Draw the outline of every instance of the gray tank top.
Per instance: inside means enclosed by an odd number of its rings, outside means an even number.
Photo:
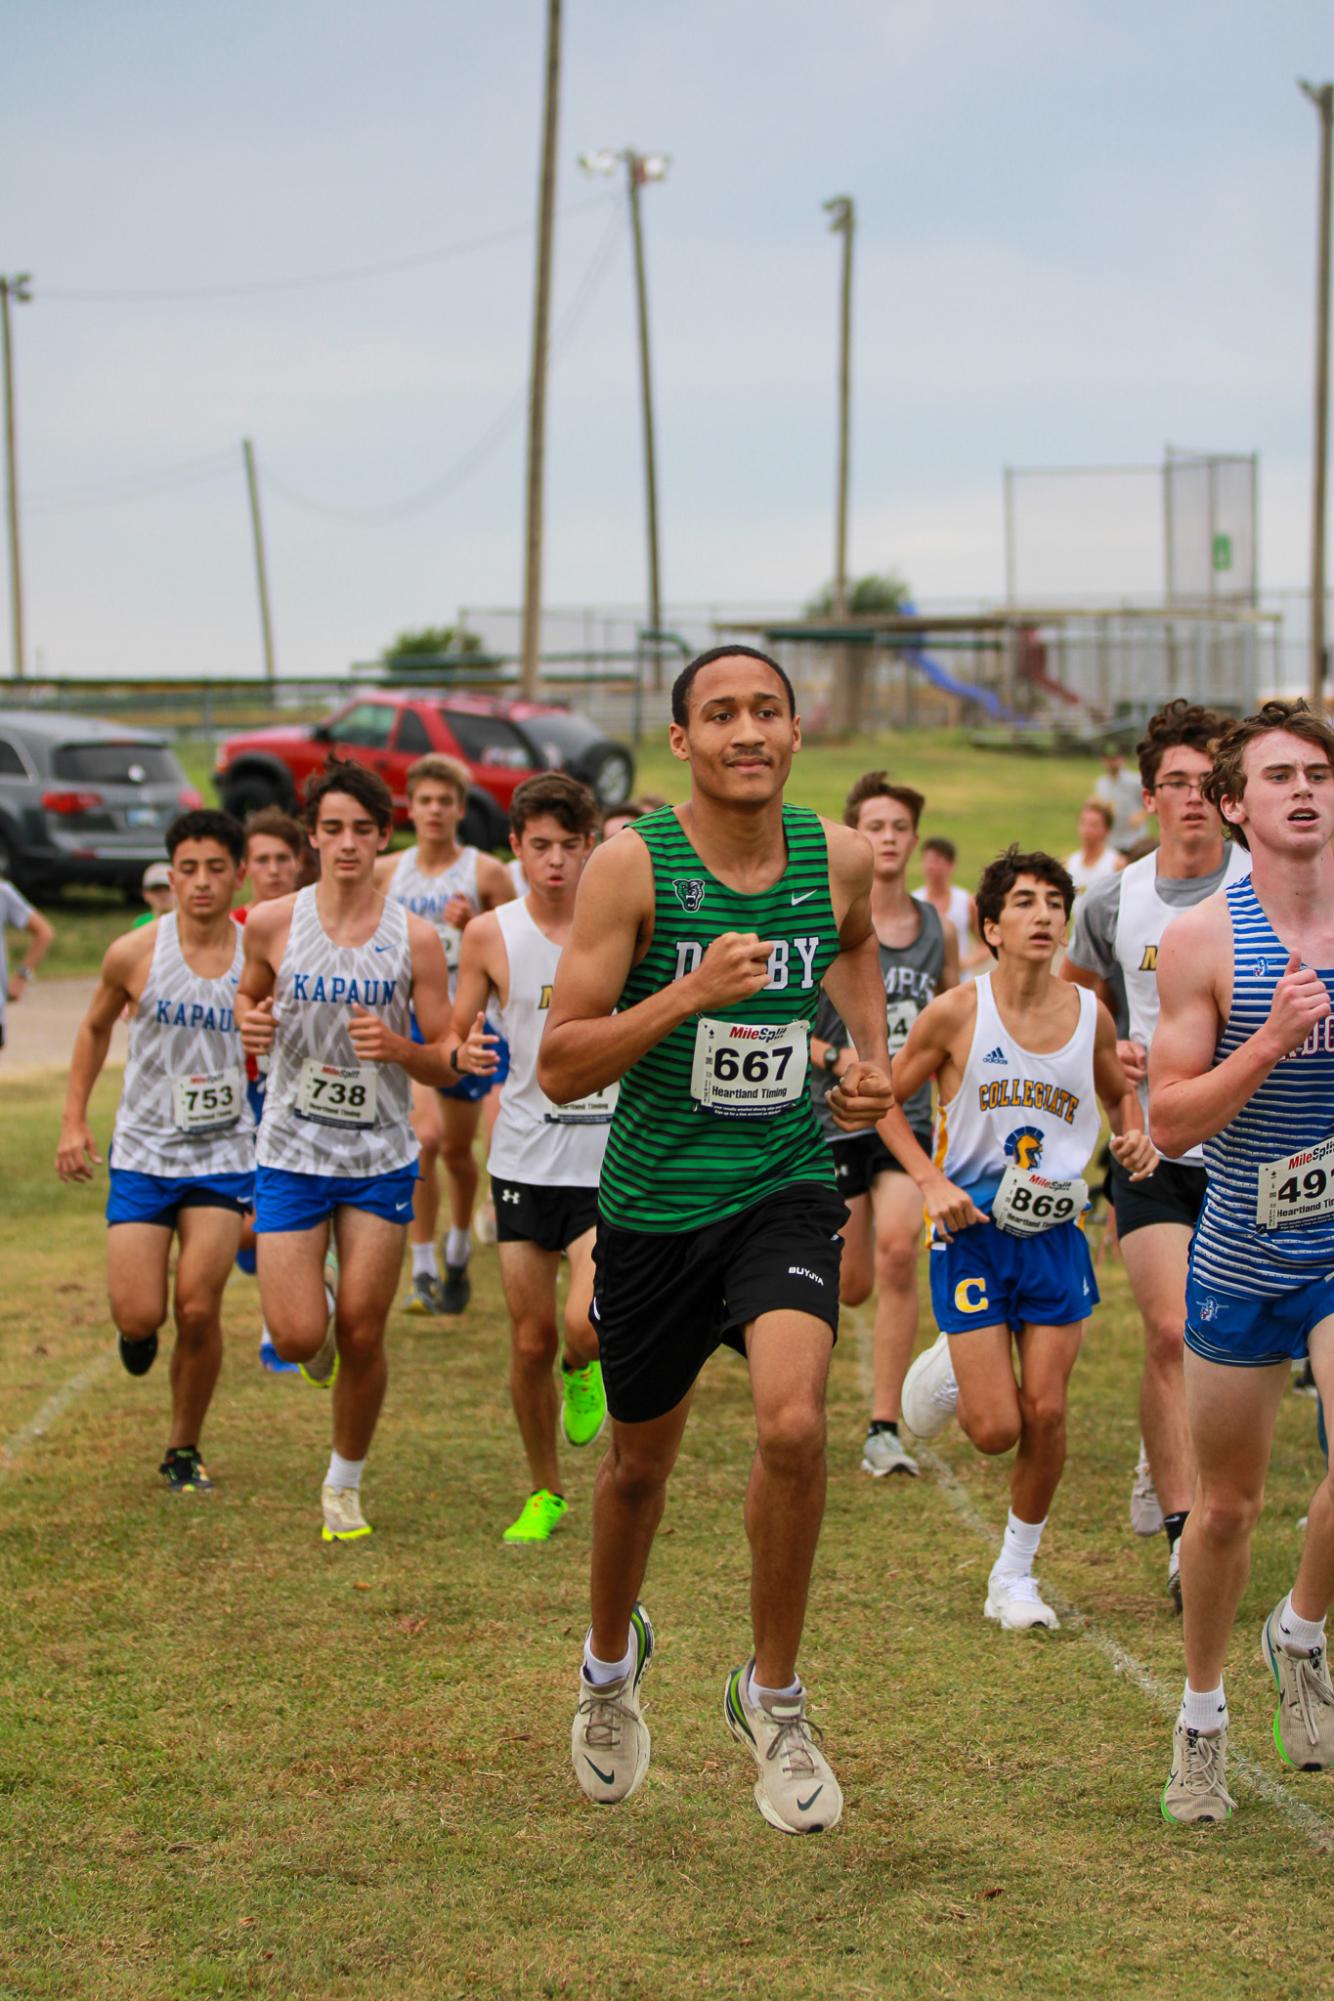
[[[218,978],[208,979],[191,970],[180,949],[177,913],[158,918],[154,950],[147,981],[130,1025],[128,1057],[113,1135],[111,1159],[113,1167],[166,1177],[197,1179],[213,1175],[251,1172],[254,1165],[254,1124],[245,1090],[245,1061],[234,1016],[234,999],[243,961],[242,930],[234,924],[235,950],[230,970]]]
[[[940,916],[930,904],[914,900],[920,919],[917,938],[905,948],[878,947],[886,1000],[887,1034],[891,1058],[902,1049],[914,1019],[936,994],[944,966],[945,940]],[[826,1071],[814,1069],[809,1073],[813,1100],[825,1137],[833,1144],[854,1136],[836,1127],[826,1101],[834,1080]],[[849,1046],[848,1031],[829,999],[822,994],[812,1031],[812,1035],[841,1049]],[[931,1086],[928,1080],[903,1107],[910,1125],[918,1135],[929,1135],[931,1127]]]
[[[359,1063],[347,1026],[353,1005],[380,1015],[397,1035],[409,1036],[411,957],[406,910],[386,899],[375,934],[362,947],[344,947],[330,939],[319,918],[316,885],[297,892],[287,944],[275,987],[276,1029],[256,1157],[260,1165],[304,1174],[345,1178],[378,1176],[399,1170],[415,1159],[418,1148],[410,1123],[411,1086],[407,1072],[396,1064]]]

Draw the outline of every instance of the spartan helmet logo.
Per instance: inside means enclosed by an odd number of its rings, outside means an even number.
[[[1040,1166],[1043,1148],[1043,1136],[1040,1130],[1030,1125],[1016,1129],[1005,1138],[1003,1150],[1006,1156],[1014,1162],[1017,1167],[1026,1172],[1035,1170]]]
[[[675,878],[673,882],[673,890],[683,909],[690,914],[698,912],[703,903],[706,885],[702,879],[689,879]]]

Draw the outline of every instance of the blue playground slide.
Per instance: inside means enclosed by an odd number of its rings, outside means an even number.
[[[902,648],[903,657],[943,692],[981,706],[994,721],[1010,722],[1019,720],[993,691],[959,680],[920,648]],[[900,608],[905,616],[917,617],[916,606],[910,601],[905,599]]]

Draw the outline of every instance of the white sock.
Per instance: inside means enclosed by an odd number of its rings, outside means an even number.
[[[1202,1692],[1193,1689],[1187,1681],[1184,1687],[1178,1721],[1187,1728],[1205,1734],[1215,1734],[1228,1726],[1228,1712],[1222,1680],[1215,1689]]]
[[[261,1347],[268,1346],[274,1346],[272,1334],[267,1325],[267,1323],[262,1321],[261,1332]]]
[[[615,1663],[609,1663],[601,1660],[591,1651],[591,1632],[584,1645],[583,1675],[594,1686],[599,1686],[622,1679],[633,1671],[635,1665],[636,1651],[633,1633],[630,1634],[627,1653],[623,1659]]]
[[[434,1244],[429,1241],[423,1244],[411,1244],[411,1265],[413,1278],[424,1276],[438,1278],[439,1274]]]
[[[1011,1509],[1009,1513],[1001,1551],[993,1567],[992,1578],[1017,1578],[1030,1575],[1046,1521],[1032,1524],[1020,1520]]]
[[[340,1489],[359,1489],[362,1473],[366,1462],[365,1458],[358,1460],[345,1459],[336,1450],[332,1452],[325,1484]]]
[[[803,1692],[803,1686],[799,1677],[786,1687],[777,1689],[768,1687],[757,1682],[752,1664],[748,1677],[747,1698],[752,1706],[760,1706],[761,1698],[768,1698],[771,1703],[776,1700],[790,1702],[799,1698]]]
[[[469,1260],[471,1248],[471,1239],[468,1229],[451,1226],[445,1240],[445,1262],[448,1267],[459,1268],[465,1265]]]
[[[1290,1592],[1278,1614],[1278,1626],[1283,1638],[1285,1653],[1306,1654],[1325,1645],[1325,1619],[1314,1621],[1308,1620],[1295,1613]]]

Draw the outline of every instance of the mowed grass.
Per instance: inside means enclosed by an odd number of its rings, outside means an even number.
[[[928,797],[922,832],[948,835],[959,848],[958,881],[972,888],[985,864],[1013,839],[1066,856],[1077,844],[1075,826],[1078,807],[1090,790],[1100,767],[1094,758],[1032,756],[973,748],[963,733],[939,731],[867,738],[848,744],[820,744],[798,754],[786,796],[837,819],[850,784],[866,770],[888,768],[896,781],[916,787]],[[115,891],[71,889],[41,904],[56,928],[56,939],[44,970],[48,975],[94,974],[108,945],[139,914]],[[678,802],[688,793],[688,773],[667,748],[664,735],[642,744],[637,755],[637,789]],[[214,800],[211,745],[186,742],[177,747],[188,778],[211,804]]]
[[[1278,1804],[1235,1782],[1242,1810],[1228,1827],[1191,1836],[1160,1820],[1171,1720],[1070,1621],[1059,1635],[1001,1635],[980,1616],[992,1545],[967,1524],[937,1477],[874,1484],[857,1471],[864,1416],[865,1318],[848,1316],[832,1369],[829,1503],[801,1665],[848,1797],[842,1826],[801,1842],[767,1829],[751,1802],[752,1769],[721,1723],[723,1676],[749,1650],[741,1502],[753,1436],[743,1367],[725,1354],[706,1370],[647,1582],[660,1648],[646,1686],[655,1755],[642,1793],[618,1811],[589,1807],[569,1772],[568,1735],[585,1609],[590,1487],[599,1448],[567,1459],[569,1527],[544,1550],[500,1547],[526,1486],[506,1391],[507,1336],[494,1250],[476,1254],[474,1305],[456,1324],[392,1319],[390,1394],[365,1483],[373,1540],[338,1550],[319,1542],[318,1490],[328,1449],[327,1402],[304,1384],[259,1372],[255,1283],[236,1276],[226,1294],[227,1359],[204,1445],[217,1488],[211,1500],[168,1500],[155,1480],[166,1420],[166,1355],[138,1382],[111,1361],[102,1269],[104,1188],[62,1188],[50,1170],[61,1092],[48,1080],[0,1083],[0,1238],[7,1307],[0,1359],[0,1837],[0,1996],[147,2001],[259,1996],[321,2001],[550,1996],[617,2001],[710,1994],[757,1997],[1294,1996],[1328,1992],[1329,1855],[1310,1839],[1334,1838],[1334,1779],[1284,1773],[1269,1738],[1273,1696],[1255,1655],[1259,1622],[1291,1578],[1317,1462],[1312,1404],[1285,1399],[1266,1515],[1229,1665],[1234,1747],[1273,1775]],[[1164,1596],[1165,1546],[1131,1536],[1125,1510],[1136,1445],[1137,1330],[1120,1268],[1112,1264],[1073,1387],[1070,1464],[1041,1558],[1043,1578],[1174,1695],[1181,1679],[1179,1625]],[[953,1431],[939,1445],[968,1505],[997,1533],[1005,1515],[1005,1464],[980,1462]],[[108,1076],[95,1099],[95,1127],[107,1134],[119,1079]],[[1284,1814],[1288,1801],[1317,1811],[1303,1827]]]

